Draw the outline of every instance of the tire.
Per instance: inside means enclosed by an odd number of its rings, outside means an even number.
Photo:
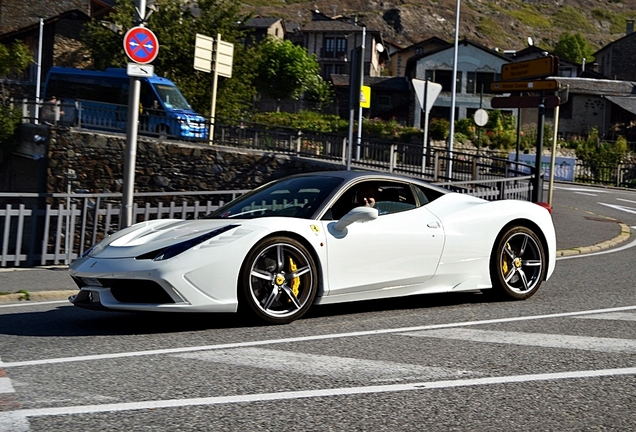
[[[318,275],[315,263],[311,253],[300,243],[290,238],[284,237],[273,237],[264,240],[259,243],[251,250],[243,264],[239,290],[239,310],[244,311],[248,310],[260,320],[274,324],[286,324],[302,317],[312,305],[316,295],[319,283]]]
[[[528,228],[521,226],[516,226],[507,229],[499,237],[492,254],[490,270],[493,287],[489,290],[485,290],[485,293],[503,299],[522,300],[530,297],[536,293],[545,277],[547,262],[546,255],[543,245],[537,235]]]

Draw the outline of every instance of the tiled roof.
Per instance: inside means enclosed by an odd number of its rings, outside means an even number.
[[[245,27],[264,28],[268,28],[282,20],[279,18],[255,17],[257,18],[252,18],[245,23]]]
[[[586,94],[602,96],[608,96],[612,95],[617,96],[626,96],[632,94],[636,96],[636,83],[629,81],[622,81],[602,79],[580,78],[550,77],[548,79],[554,79],[560,82],[562,87],[568,84],[570,93]]]

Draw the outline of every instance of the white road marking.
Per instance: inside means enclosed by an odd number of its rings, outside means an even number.
[[[572,187],[564,187],[554,186],[553,189],[557,189],[575,192],[575,191],[584,192],[605,193],[613,193],[610,191],[608,191],[600,189],[584,188]]]
[[[405,333],[404,336],[425,337],[487,343],[551,348],[583,350],[607,353],[624,353],[631,354],[636,353],[636,340],[554,334],[518,332],[465,329],[447,329]]]
[[[573,192],[576,194],[590,196],[598,196],[598,194],[594,193],[578,192]]]
[[[132,352],[126,352],[69,357],[8,362],[0,362],[0,367],[6,368],[76,362],[133,357],[152,355],[165,355],[201,351],[271,345],[343,338],[412,332],[427,330],[506,323],[545,319],[572,317],[600,313],[620,312],[632,310],[636,310],[636,305],[602,309],[520,317],[515,317],[476,321],[470,321],[409,327],[382,329],[343,333],[307,336],[288,338],[241,342],[222,344],[162,349]]]
[[[299,399],[401,392],[408,391],[421,391],[429,389],[440,389],[490,385],[522,383],[576,379],[607,377],[636,374],[636,367],[598,370],[574,371],[552,373],[479,378],[398,384],[309,390],[214,397],[163,400],[95,405],[86,405],[19,410],[4,412],[0,412],[0,425],[4,422],[5,418],[20,417],[24,418],[49,416],[106,413],[151,409],[188,407],[193,406],[205,406],[229,404],[277,401]]]
[[[636,313],[625,313],[618,312],[614,313],[607,313],[591,315],[576,317],[582,319],[588,319],[607,320],[630,321],[636,321]]]
[[[0,432],[28,432],[30,428],[27,417],[21,413],[17,411],[12,411],[8,412],[0,412]]]
[[[55,301],[34,302],[26,301],[19,303],[15,303],[3,305],[0,305],[0,308],[25,307],[23,306],[38,306],[42,305],[59,304],[65,303],[70,305],[69,301],[67,300],[57,300]]]
[[[636,214],[636,208],[628,207],[619,205],[604,203],[599,202],[598,204],[608,207],[613,208],[613,209],[629,213]]]
[[[12,385],[11,380],[7,377],[0,377],[0,394],[15,393],[15,390]]]
[[[619,198],[615,198],[619,201],[627,202],[636,204],[636,201]]]
[[[430,379],[453,378],[478,374],[468,371],[463,371],[438,367],[429,367],[410,364],[313,354],[261,348],[240,348],[228,350],[217,350],[176,355],[176,357],[271,370],[283,370],[287,373],[295,373],[312,376],[325,376],[333,378],[372,382],[401,381],[426,378]]]

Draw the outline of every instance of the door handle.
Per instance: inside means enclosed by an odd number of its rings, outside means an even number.
[[[435,221],[436,222],[430,222],[426,225],[430,228],[440,228],[440,226],[439,222]]]

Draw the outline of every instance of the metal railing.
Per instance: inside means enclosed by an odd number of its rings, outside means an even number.
[[[121,193],[77,194],[58,193],[52,194],[24,193],[0,193],[0,267],[67,264],[78,257],[89,247],[120,227]],[[246,192],[246,190],[225,191],[136,193],[133,208],[133,222],[141,222],[153,219],[171,218],[192,219],[208,213]],[[181,197],[181,201],[174,200]]]

